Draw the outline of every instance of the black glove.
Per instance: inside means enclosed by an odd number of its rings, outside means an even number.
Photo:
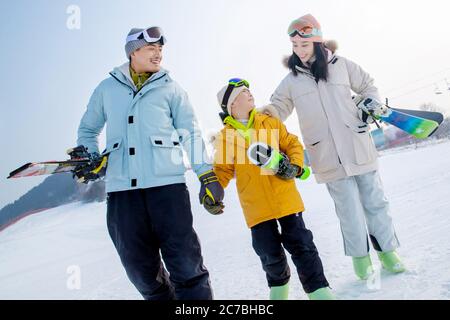
[[[303,173],[303,170],[298,166],[294,164],[291,164],[289,158],[285,154],[280,152],[280,153],[283,157],[279,163],[278,164],[278,170],[276,174],[278,176],[282,179],[287,180],[293,179],[299,176]]]
[[[217,203],[213,203],[212,199],[210,197],[206,197],[203,204],[204,208],[211,214],[215,215],[219,215],[223,213],[224,205],[222,202]]]
[[[77,182],[86,184],[90,181],[95,181],[99,179],[104,176],[106,172],[107,162],[107,156],[102,156],[96,152],[90,154],[87,150],[87,148],[81,145],[74,148],[68,150],[67,152],[70,156],[72,160],[80,160],[85,159],[89,161],[79,165],[74,169],[73,174],[73,178],[77,177]]]
[[[209,213],[216,215],[223,213],[224,206],[222,202],[224,196],[224,192],[223,188],[220,184],[217,177],[213,171],[208,171],[199,176],[201,187],[199,197],[200,202],[205,208]]]

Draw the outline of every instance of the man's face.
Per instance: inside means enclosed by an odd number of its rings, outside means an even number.
[[[136,71],[140,73],[144,72],[148,72],[153,73],[160,71],[160,65],[162,58],[162,54],[163,46],[159,43],[153,43],[138,49],[134,51],[131,55],[133,65]]]

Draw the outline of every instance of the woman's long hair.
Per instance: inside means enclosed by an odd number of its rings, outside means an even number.
[[[327,81],[328,75],[328,59],[327,52],[323,43],[314,42],[314,52],[316,59],[313,63],[310,68],[311,72],[315,78],[316,82],[320,80]],[[288,61],[288,65],[289,69],[293,72],[294,76],[297,76],[298,72],[295,67],[297,66],[308,69],[309,67],[305,66],[297,55],[293,51],[293,54],[289,57]]]

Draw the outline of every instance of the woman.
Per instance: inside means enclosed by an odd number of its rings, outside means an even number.
[[[271,98],[271,104],[263,108],[263,112],[278,117],[283,121],[296,109],[303,138],[317,182],[326,184],[328,190],[334,201],[343,236],[345,255],[353,257],[354,272],[361,279],[367,279],[373,272],[369,251],[369,244],[367,232],[384,268],[393,273],[404,272],[405,268],[395,250],[399,245],[389,212],[389,204],[385,196],[381,180],[378,172],[377,153],[370,135],[368,123],[374,119],[359,107],[376,114],[383,112],[385,107],[381,104],[379,94],[372,78],[360,66],[345,58],[338,56],[324,45],[320,24],[313,16],[308,14],[293,21],[289,27],[288,33],[293,46],[293,53],[287,61],[290,72],[282,81]],[[358,107],[352,98],[352,91],[358,94]]]

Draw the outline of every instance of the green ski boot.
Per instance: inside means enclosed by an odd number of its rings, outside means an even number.
[[[336,300],[336,298],[328,287],[324,287],[324,288],[317,289],[317,290],[311,293],[307,294],[309,299],[312,300]]]
[[[270,300],[288,300],[289,290],[289,285],[288,283],[282,286],[275,286],[270,288]]]
[[[352,257],[354,271],[358,278],[362,280],[367,280],[374,272],[374,271],[371,260],[370,255],[366,255],[368,256],[360,257]]]
[[[396,252],[395,251],[391,251],[389,252],[377,252],[383,268],[392,273],[401,273],[405,271],[406,271],[406,269],[400,258]]]

